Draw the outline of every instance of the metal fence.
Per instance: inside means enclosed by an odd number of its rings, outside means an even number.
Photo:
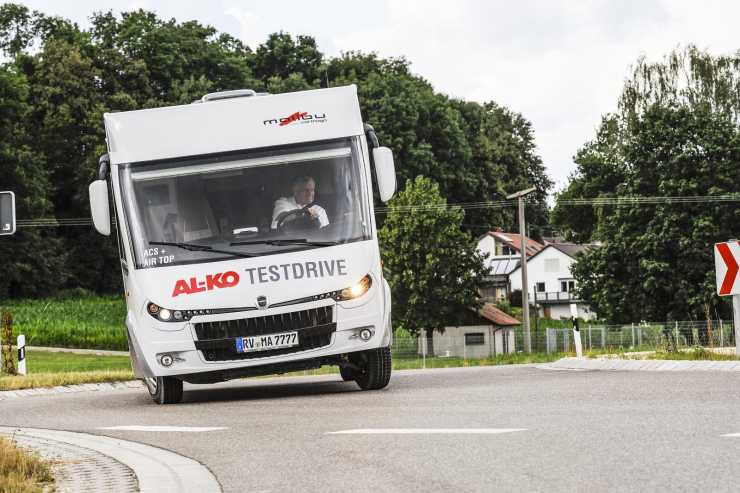
[[[475,333],[454,335],[435,334],[432,351],[428,348],[426,337],[394,337],[391,351],[395,367],[400,368],[425,368],[455,366],[465,366],[466,362],[476,364],[482,360],[506,360],[516,357],[521,348],[515,347],[513,335],[505,344],[501,334],[496,338],[492,338],[490,333]]]
[[[735,338],[732,321],[722,320],[710,321],[679,321],[659,323],[656,322],[618,325],[581,325],[582,346],[585,351],[628,351],[632,352],[661,350],[672,351],[690,347],[721,348],[735,348]],[[537,344],[533,343],[533,350],[550,352],[573,352],[572,329],[558,328],[546,328],[543,334],[538,334]]]

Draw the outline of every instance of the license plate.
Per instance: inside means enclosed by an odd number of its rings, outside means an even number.
[[[298,332],[281,333],[247,337],[236,338],[236,349],[238,353],[243,353],[261,351],[297,346],[299,343],[298,336]]]

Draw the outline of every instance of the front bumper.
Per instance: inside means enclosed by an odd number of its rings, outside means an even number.
[[[346,303],[337,303],[332,300],[326,300],[257,311],[237,312],[226,315],[209,315],[198,316],[182,324],[181,330],[172,330],[172,324],[168,325],[166,330],[158,330],[157,324],[163,324],[146,315],[141,322],[155,327],[146,327],[142,330],[129,330],[135,370],[137,377],[175,376],[190,381],[217,381],[244,375],[273,373],[329,364],[338,360],[338,355],[389,346],[392,338],[390,320],[389,290],[384,282],[362,299]],[[235,332],[225,331],[217,341],[199,339],[196,324],[214,325],[230,323],[233,327],[237,321],[254,318],[284,318],[292,313],[312,310],[331,310],[331,320],[323,320],[321,324],[300,329],[301,347],[296,349],[237,354],[233,348]],[[361,340],[357,334],[364,328],[370,328],[374,335],[367,341]],[[162,365],[160,357],[165,354],[172,356],[174,362],[168,367]],[[311,336],[312,343],[303,345],[303,336]],[[285,331],[277,328],[264,333]]]

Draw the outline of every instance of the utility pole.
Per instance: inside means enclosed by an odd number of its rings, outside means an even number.
[[[528,295],[527,267],[526,238],[526,230],[524,208],[524,197],[529,194],[535,191],[536,187],[533,187],[508,195],[507,199],[518,198],[518,216],[520,236],[521,271],[522,273],[522,303],[523,325],[525,351],[531,354],[531,340],[529,312]]]

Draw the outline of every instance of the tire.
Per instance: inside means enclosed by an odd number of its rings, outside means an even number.
[[[339,368],[341,377],[343,381],[354,381],[356,378],[355,372],[352,368],[344,367],[340,366]]]
[[[391,353],[389,347],[385,347],[366,351],[359,353],[357,364],[362,369],[359,375],[356,376],[355,381],[362,390],[377,390],[386,387],[390,381],[392,364],[391,363]]]
[[[155,403],[162,405],[163,404],[175,404],[181,402],[183,395],[183,383],[181,380],[171,377],[157,377],[144,379],[150,394]]]

